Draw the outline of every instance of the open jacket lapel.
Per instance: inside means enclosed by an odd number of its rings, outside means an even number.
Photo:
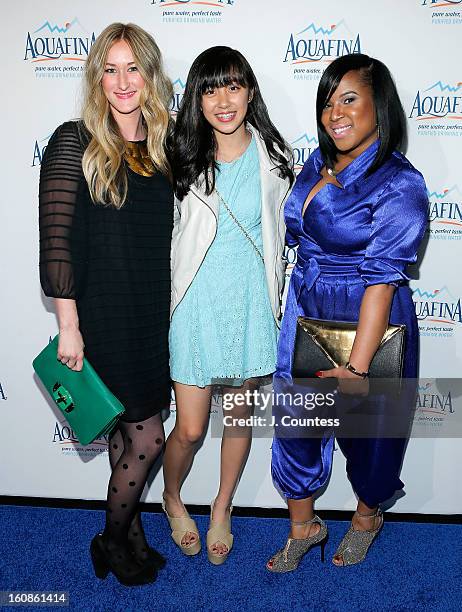
[[[217,221],[218,220],[219,204],[218,197],[215,190],[209,195],[205,195],[205,182],[202,178],[202,181],[196,186],[191,186],[190,191],[209,208],[214,215]]]
[[[203,177],[197,184],[190,187],[190,191],[179,205],[172,240],[172,299],[171,310],[172,314],[187,291],[203,261],[206,254],[216,235],[219,211],[219,200],[216,191],[209,195],[204,194],[204,181]],[[279,320],[280,310],[280,300],[284,279],[284,266],[281,258],[284,245],[284,233],[283,203],[289,190],[289,181],[279,177],[278,168],[269,157],[264,142],[255,128],[248,123],[248,128],[252,133],[257,146],[260,167],[263,252],[265,261],[265,270],[270,300],[275,319]],[[184,209],[184,218],[180,210]]]

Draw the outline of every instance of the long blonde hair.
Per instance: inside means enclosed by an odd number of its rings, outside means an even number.
[[[151,35],[135,24],[113,23],[104,29],[97,38],[88,55],[85,68],[83,109],[82,116],[84,124],[92,137],[84,153],[82,161],[83,172],[87,182],[93,202],[121,208],[126,200],[128,184],[127,172],[123,163],[123,157],[126,145],[124,140],[110,110],[110,105],[103,91],[101,82],[103,77],[108,53],[112,45],[120,40],[125,40],[130,47],[138,69],[145,82],[140,98],[140,107],[147,134],[147,148],[152,161],[161,172],[170,176],[170,168],[166,153],[166,141],[171,121],[168,108],[174,91],[171,82],[164,73],[160,50]]]

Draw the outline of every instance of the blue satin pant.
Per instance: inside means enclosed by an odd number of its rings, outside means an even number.
[[[303,499],[311,496],[326,484],[332,467],[335,440],[346,458],[347,475],[357,496],[370,507],[375,507],[389,498],[404,486],[399,476],[407,442],[406,438],[380,438],[380,422],[375,438],[335,438],[333,431],[328,429],[323,437],[279,437],[275,435],[272,448],[272,474],[275,485],[286,498]],[[301,315],[324,319],[358,321],[359,308],[364,291],[364,282],[354,274],[340,283],[338,278],[320,275],[309,288],[293,279],[290,285],[278,348],[278,367],[275,377],[275,390],[279,383],[292,384],[291,373],[297,316]],[[417,345],[418,331],[410,291],[407,286],[400,286],[396,290],[393,300],[390,319],[392,323],[405,323],[407,336],[405,354],[404,377],[413,378],[417,377]]]

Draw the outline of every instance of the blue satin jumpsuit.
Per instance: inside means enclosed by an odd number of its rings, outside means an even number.
[[[416,378],[418,367],[418,325],[405,267],[416,261],[417,252],[427,226],[428,200],[423,177],[401,153],[395,151],[372,175],[366,176],[367,170],[373,161],[379,145],[378,140],[336,176],[342,188],[328,183],[311,199],[302,218],[303,205],[311,190],[321,179],[321,170],[324,164],[319,148],[313,152],[300,173],[285,206],[288,246],[298,246],[297,260],[291,277],[279,341],[276,377],[290,383],[297,316],[301,315],[321,319],[348,321],[358,321],[360,306],[366,287],[378,284],[396,285],[391,308],[390,323],[406,325],[406,341],[403,377]],[[356,495],[371,508],[386,500],[404,486],[399,476],[407,440],[400,438],[386,438],[342,439],[337,437],[338,444],[346,457],[347,473]],[[331,429],[322,437],[284,438],[275,436],[272,449],[272,474],[275,485],[287,498],[298,499],[309,497],[325,484],[331,471],[334,446],[334,435]]]

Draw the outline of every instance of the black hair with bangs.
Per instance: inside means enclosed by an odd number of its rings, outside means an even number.
[[[217,166],[215,161],[216,143],[213,129],[203,115],[201,108],[202,95],[208,90],[230,85],[235,83],[248,89],[252,97],[248,107],[246,121],[258,130],[265,143],[269,156],[278,168],[281,178],[289,177],[292,184],[294,178],[291,150],[271,121],[265,104],[261,95],[257,80],[248,62],[240,52],[225,46],[215,46],[204,51],[194,60],[188,75],[184,94],[176,120],[172,156],[172,168],[175,194],[181,201],[202,174],[205,178],[205,193],[210,196],[215,186],[215,173]]]
[[[381,166],[394,150],[405,144],[406,135],[406,117],[394,81],[388,68],[380,61],[363,54],[348,54],[337,59],[328,66],[322,76],[318,87],[316,105],[316,111],[319,146],[324,162],[327,167],[333,168],[337,159],[337,149],[334,142],[328,135],[321,121],[324,108],[346,73],[353,70],[359,71],[361,78],[366,85],[371,87],[380,137],[380,143],[375,157],[367,172],[367,176],[371,174]]]

